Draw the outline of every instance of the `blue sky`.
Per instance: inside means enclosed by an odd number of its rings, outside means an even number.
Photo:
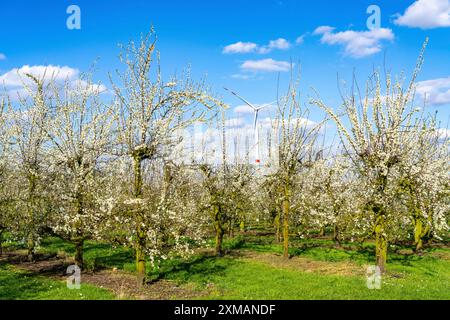
[[[315,88],[330,105],[337,107],[340,101],[337,88],[337,76],[350,81],[354,69],[362,83],[375,67],[381,67],[386,54],[386,66],[395,73],[412,70],[424,39],[429,35],[430,39],[424,67],[419,78],[424,88],[431,96],[430,110],[437,110],[445,127],[450,113],[450,0],[356,0],[340,1],[318,0],[313,1],[277,0],[220,1],[188,0],[154,1],[74,0],[4,1],[0,2],[0,81],[12,69],[24,66],[65,66],[85,72],[94,60],[98,59],[96,79],[108,85],[107,73],[118,66],[118,44],[137,38],[153,24],[158,34],[158,47],[161,52],[162,70],[167,76],[191,64],[194,76],[199,78],[206,74],[208,82],[233,107],[243,104],[222,90],[223,86],[231,87],[256,104],[273,101],[276,96],[276,85],[279,74],[282,90],[290,77],[285,63],[293,62],[300,65],[304,103],[312,93],[311,88]],[[381,28],[385,33],[372,33],[365,24],[369,16],[366,12],[368,6],[375,4],[381,8]],[[66,8],[73,3],[81,8],[81,30],[68,30],[66,26]],[[312,118],[319,119],[319,111],[313,113]],[[234,117],[232,108],[228,117]],[[316,29],[322,26],[334,27],[330,28]]]

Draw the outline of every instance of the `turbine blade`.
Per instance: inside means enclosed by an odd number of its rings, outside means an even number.
[[[228,91],[235,96],[251,107],[252,109],[257,110],[257,108],[249,102],[240,96],[236,93],[229,89],[225,87],[223,88]]]
[[[274,102],[266,104],[263,105],[257,108],[257,110],[260,110],[267,107],[272,105],[278,101],[274,101]]]

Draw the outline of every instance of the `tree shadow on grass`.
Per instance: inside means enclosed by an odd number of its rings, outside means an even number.
[[[95,270],[99,270],[103,269],[114,268],[122,269],[125,264],[133,262],[133,253],[130,251],[123,251],[121,252],[112,252],[114,253],[98,256],[96,256],[91,259],[87,260],[88,265],[92,263],[92,268]]]
[[[414,261],[419,261],[425,259],[435,259],[428,254],[432,251],[425,251],[420,255],[416,254],[418,253],[411,252],[405,253],[395,252],[388,255],[388,259],[393,263],[402,264],[400,265],[407,266],[412,266]]]
[[[84,245],[83,254],[85,268],[89,271],[93,271],[116,267],[116,268],[121,269],[127,263],[133,262],[134,258],[132,250],[129,250],[121,247],[115,248],[110,244],[91,241],[86,241]],[[62,252],[68,256],[75,256],[75,248],[74,244],[61,239],[60,238],[52,237],[52,238],[43,239],[42,246],[45,252],[56,253]]]
[[[307,256],[319,260],[329,261],[334,262],[348,260],[352,261],[367,262],[372,262],[374,258],[375,249],[371,247],[351,246],[342,245],[338,247],[333,244],[309,243],[302,243],[304,244],[299,244],[295,247],[291,248],[289,252],[291,256]]]
[[[32,273],[20,271],[20,272],[14,270],[4,264],[0,264],[0,300],[16,300],[31,299],[45,292],[48,292],[52,290],[49,284]]]
[[[193,282],[206,283],[212,281],[216,278],[225,275],[227,268],[228,268],[240,262],[227,257],[217,257],[210,254],[203,254],[192,257],[188,260],[178,259],[174,259],[163,262],[158,270],[154,271],[150,274],[150,279],[153,281],[157,281],[163,279],[176,280],[182,282]]]

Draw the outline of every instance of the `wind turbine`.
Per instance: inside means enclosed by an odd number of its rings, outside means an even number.
[[[261,110],[275,103],[277,101],[257,107],[252,104],[242,97],[228,88],[224,87],[224,89],[228,91],[246,104],[251,107],[254,112],[254,126],[255,148],[256,148],[255,163],[260,166],[261,160],[260,162],[259,147],[259,136],[258,119],[258,115]]]

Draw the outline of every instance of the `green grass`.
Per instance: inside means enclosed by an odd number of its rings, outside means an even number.
[[[115,267],[119,269],[124,269],[128,271],[135,271],[135,266],[133,262],[134,258],[132,250],[122,247],[114,247],[106,243],[91,241],[86,241],[84,247],[84,251],[83,255],[85,266],[87,270],[94,270],[102,268],[111,268]],[[75,246],[72,244],[55,237],[50,237],[43,240],[41,244],[40,252],[49,253],[66,254],[72,256],[75,254]]]
[[[186,282],[193,282],[203,286],[214,283],[214,290],[208,298],[213,299],[450,299],[450,263],[433,258],[426,258],[409,261],[407,265],[395,262],[389,266],[391,272],[395,272],[395,277],[389,275],[383,278],[381,290],[368,290],[365,276],[349,276],[327,275],[282,269],[271,267],[257,261],[239,260],[225,257],[220,259],[212,257],[196,256],[190,262],[173,260],[164,263],[159,273],[159,277]]]
[[[368,290],[365,276],[324,275],[315,273],[276,268],[257,261],[227,257],[219,258],[208,256],[196,256],[187,261],[176,259],[164,262],[158,272],[151,273],[153,278],[163,278],[185,282],[193,282],[205,287],[209,284],[215,284],[210,299],[450,299],[450,260],[431,255],[440,252],[450,256],[450,249],[427,249],[424,256],[404,255],[392,252],[389,254],[388,275],[383,277],[382,290]],[[331,240],[294,240],[290,251],[291,255],[304,257],[313,261],[344,262],[352,262],[364,271],[363,265],[374,264],[374,246],[370,242],[361,246],[349,243],[343,244],[346,249],[335,247]],[[263,253],[282,253],[280,244],[273,244],[271,238],[237,237],[225,241],[224,245],[227,250],[237,249]]]
[[[68,289],[65,282],[34,275],[25,271],[19,270],[12,266],[4,265],[0,265],[0,300],[87,300],[105,300],[114,299],[114,295],[109,292],[109,291],[86,284],[81,284],[81,289]]]
[[[158,271],[148,267],[148,274],[151,279],[169,279],[184,283],[193,283],[200,289],[207,289],[209,293],[206,299],[450,299],[450,248],[431,248],[426,250],[423,256],[390,252],[388,256],[388,275],[384,276],[381,290],[369,290],[366,285],[366,277],[362,275],[327,275],[284,268],[275,268],[257,260],[243,259],[229,256],[218,258],[206,255],[197,255],[186,260],[180,258],[163,261]],[[0,299],[75,299],[81,293],[83,299],[107,299],[105,292],[90,286],[84,286],[81,291],[69,291],[65,287],[65,283],[32,276],[9,267],[0,269]],[[352,243],[343,243],[344,248],[335,248],[332,241],[317,239],[309,240],[293,239],[290,253],[294,256],[300,256],[313,261],[326,261],[334,263],[350,262],[364,270],[364,265],[374,264],[374,246],[370,242],[360,246]],[[107,244],[88,241],[85,247],[85,262],[95,268],[109,268],[114,267],[132,272],[135,270],[133,252],[124,248],[114,248]],[[245,250],[262,253],[281,253],[281,245],[273,243],[271,237],[239,236],[226,240],[224,244],[226,250]],[[41,251],[73,255],[74,246],[56,238],[48,238],[42,242]]]

